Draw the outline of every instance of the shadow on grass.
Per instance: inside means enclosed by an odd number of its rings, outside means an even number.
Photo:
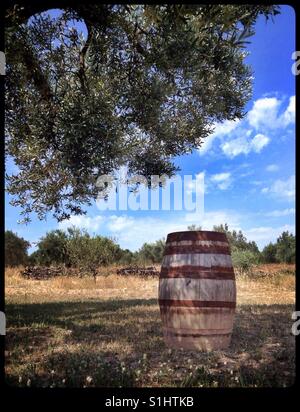
[[[93,384],[97,386],[136,386],[136,371],[142,367],[155,370],[159,363],[169,361],[172,368],[169,379],[173,379],[176,364],[181,363],[185,368],[188,357],[195,364],[210,368],[211,359],[216,360],[223,357],[239,368],[239,386],[281,386],[282,382],[290,382],[294,363],[294,338],[291,334],[291,314],[294,309],[294,305],[240,305],[237,310],[231,345],[228,350],[208,355],[202,352],[184,351],[173,351],[170,355],[163,339],[157,299],[132,299],[128,300],[112,300],[96,302],[59,302],[36,304],[6,304],[8,334],[6,338],[8,348],[16,356],[8,362],[22,363],[22,356],[19,349],[23,348],[27,354],[38,349],[43,354],[44,366],[42,371],[31,370],[33,363],[27,364],[24,373],[37,386],[54,382],[56,386],[84,386],[89,374],[93,373]],[[216,380],[224,386],[229,386],[230,375],[227,382],[227,372],[220,367],[221,374],[208,378],[206,372],[190,383],[195,387],[205,378],[212,382]],[[57,378],[48,374],[52,371],[60,371]],[[53,351],[56,345],[63,349],[57,353]],[[16,384],[16,377],[10,376],[11,383]],[[145,354],[148,360],[141,364],[141,360]],[[282,380],[284,370],[287,377]],[[76,348],[70,352],[70,345]]]
[[[6,312],[8,313],[11,320],[11,326],[14,326],[15,322],[17,322],[18,326],[22,326],[20,322],[25,324],[35,322],[38,320],[46,320],[55,324],[58,317],[63,316],[66,318],[82,318],[89,317],[95,313],[104,313],[115,312],[127,308],[131,308],[137,306],[148,306],[157,304],[157,299],[122,299],[118,300],[92,301],[76,302],[63,301],[59,302],[36,303],[20,304],[6,304]]]
[[[134,346],[138,344],[140,348],[150,349],[151,341],[147,337],[158,335],[162,336],[159,313],[156,299],[133,299],[129,300],[111,300],[103,302],[59,302],[36,304],[8,304],[6,308],[8,329],[11,328],[13,332],[8,334],[7,340],[12,343],[27,344],[32,340],[38,340],[39,335],[43,335],[43,330],[52,329],[62,329],[71,332],[64,337],[65,343],[85,343],[89,345],[103,343],[129,343]]]

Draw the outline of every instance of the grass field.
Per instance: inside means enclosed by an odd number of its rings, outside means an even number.
[[[291,333],[292,321],[291,316],[294,309],[295,282],[294,265],[264,265],[256,268],[253,276],[237,276],[237,311],[231,345],[228,350],[207,353],[191,351],[173,350],[166,347],[163,340],[157,296],[158,278],[145,280],[134,277],[120,277],[115,274],[115,268],[111,268],[96,279],[59,277],[49,280],[28,280],[21,277],[18,269],[7,269],[5,278],[7,329],[5,357],[6,361],[6,382],[14,386],[63,387],[125,386],[150,387],[209,387],[288,386],[294,383],[295,367],[295,338]]]

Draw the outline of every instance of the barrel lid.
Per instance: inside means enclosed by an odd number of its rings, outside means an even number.
[[[184,240],[200,240],[217,241],[228,242],[227,238],[225,233],[221,232],[213,231],[182,231],[178,232],[173,232],[168,234],[167,238],[167,242],[177,241]]]

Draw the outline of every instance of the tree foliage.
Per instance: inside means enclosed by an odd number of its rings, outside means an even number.
[[[254,253],[252,250],[234,248],[231,253],[233,266],[240,274],[247,274],[250,272],[254,265],[256,265],[259,263],[260,259],[259,253]]]
[[[73,227],[66,230],[68,231],[56,230],[48,232],[38,243],[38,249],[31,256],[31,263],[35,264],[48,266],[55,265],[64,265],[68,267],[82,268],[91,271],[100,266],[104,266],[118,262],[122,256],[122,249],[111,239],[97,235],[92,237],[85,231]]]
[[[60,230],[54,230],[49,232],[44,236],[40,240],[37,245],[38,249],[30,256],[30,260],[32,264],[47,266],[64,264],[68,266],[70,263],[69,253],[68,246],[68,239],[67,235],[64,231]]]
[[[202,229],[202,228],[199,224],[198,226],[194,224],[190,225],[186,228],[190,231],[201,231]]]
[[[163,259],[163,255],[165,246],[165,239],[160,239],[153,243],[144,243],[143,245],[138,252],[137,257],[138,260],[145,263],[156,263],[161,264]]]
[[[225,233],[227,237],[231,250],[233,251],[236,249],[242,251],[247,251],[251,252],[255,254],[259,254],[259,250],[257,245],[256,242],[252,241],[248,241],[246,237],[242,232],[240,229],[238,232],[235,230],[230,231],[227,223],[219,225],[215,225],[213,228],[214,231],[217,231]]]
[[[27,264],[28,260],[28,255],[27,251],[30,246],[30,243],[16,234],[9,230],[5,232],[5,266],[14,266],[23,265]]]
[[[264,248],[262,252],[263,259],[267,263],[273,263],[277,262],[284,263],[295,263],[296,253],[296,240],[295,236],[287,231],[284,231],[277,239],[276,243],[271,243]]]
[[[59,220],[84,212],[83,205],[88,205],[98,196],[97,177],[114,172],[124,165],[128,167],[129,174],[142,174],[148,178],[152,175],[173,175],[177,170],[171,160],[175,156],[190,152],[199,145],[212,130],[216,121],[243,118],[245,104],[251,96],[251,71],[244,61],[246,54],[243,48],[254,31],[254,23],[259,15],[272,16],[278,13],[278,6],[228,5],[79,5],[73,1],[54,1],[32,5],[20,2],[7,9],[6,54],[7,67],[6,84],[6,153],[14,159],[18,172],[8,176],[8,190],[14,197],[13,204],[22,207],[25,221],[29,221],[30,212],[35,212],[41,220],[49,211]],[[56,16],[44,12],[50,8],[61,8],[61,14]],[[88,32],[84,37],[80,34],[79,23],[84,23]]]
[[[279,237],[277,240],[276,247],[276,257],[278,261],[286,263],[295,263],[296,251],[296,240],[295,236],[287,231],[284,231]]]
[[[5,265],[12,266],[29,264],[47,266],[64,265],[68,267],[82,268],[92,273],[98,267],[113,264],[127,265],[146,264],[161,264],[165,245],[165,238],[152,243],[146,243],[136,252],[121,248],[114,239],[97,235],[91,236],[85,231],[72,227],[66,231],[58,230],[51,231],[41,238],[37,245],[37,250],[28,257],[27,252],[30,243],[10,231],[5,231]],[[264,248],[262,252],[259,251],[255,242],[248,242],[245,236],[240,232],[230,231],[227,224],[214,226],[214,230],[225,232],[230,244],[233,264],[239,271],[244,273],[250,271],[252,266],[261,262],[270,263],[295,263],[295,236],[288,232],[283,232],[278,238],[276,243],[271,243]]]
[[[277,250],[276,244],[270,242],[268,245],[266,245],[262,251],[262,258],[265,263],[278,263],[276,254]]]
[[[121,248],[111,239],[97,235],[92,237],[85,231],[74,228],[68,228],[68,245],[69,257],[71,265],[75,267],[81,267],[93,270],[100,266],[104,266],[118,262],[121,256]]]

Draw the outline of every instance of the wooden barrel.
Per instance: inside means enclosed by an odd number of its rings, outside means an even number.
[[[170,347],[177,348],[207,350],[226,349],[230,343],[236,304],[236,291],[235,278],[228,241],[224,233],[209,231],[188,231],[171,233],[167,237],[159,282],[159,302],[165,342]]]

